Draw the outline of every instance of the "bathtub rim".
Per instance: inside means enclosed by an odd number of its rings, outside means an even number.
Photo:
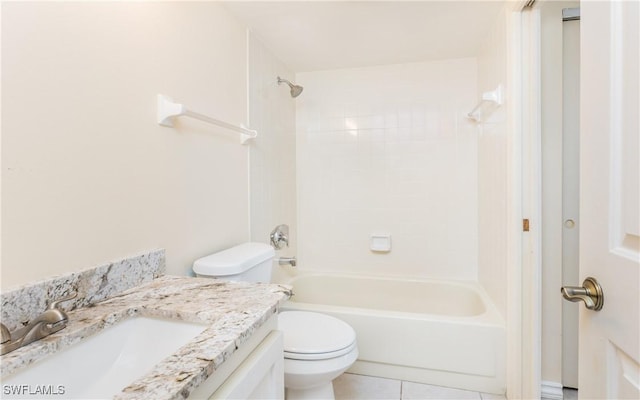
[[[506,327],[505,320],[485,290],[479,282],[462,280],[425,278],[417,277],[404,277],[396,275],[367,274],[306,269],[300,269],[294,274],[290,274],[277,280],[276,282],[291,285],[295,295],[295,280],[306,277],[323,276],[350,278],[363,278],[377,280],[386,280],[438,284],[444,284],[461,287],[474,291],[482,299],[485,310],[483,313],[471,316],[456,316],[408,312],[383,310],[372,308],[367,308],[298,302],[288,300],[283,306],[284,310],[293,308],[308,311],[322,312],[322,310],[330,310],[334,312],[343,312],[347,309],[362,315],[374,315],[399,318],[438,320],[450,323],[471,323],[492,326]]]

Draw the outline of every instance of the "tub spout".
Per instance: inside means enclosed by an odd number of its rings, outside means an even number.
[[[279,265],[291,265],[292,267],[296,267],[297,263],[297,261],[296,257],[280,257],[278,260]]]

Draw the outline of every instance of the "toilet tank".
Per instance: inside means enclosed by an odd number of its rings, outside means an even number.
[[[270,282],[272,267],[272,262],[275,252],[273,248],[267,244],[251,242],[241,244],[196,260],[193,265],[193,270],[197,277],[214,277],[224,280],[254,282]]]

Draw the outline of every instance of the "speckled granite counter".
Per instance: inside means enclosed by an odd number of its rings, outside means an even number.
[[[107,327],[134,316],[159,317],[206,324],[208,328],[175,353],[158,364],[145,376],[131,383],[115,398],[122,399],[184,399],[213,373],[264,323],[278,311],[278,307],[290,296],[290,288],[282,285],[227,282],[210,279],[169,276],[162,276],[150,282],[126,291],[88,307],[79,308],[68,312],[70,321],[67,327],[59,332],[1,357],[1,374],[6,376],[54,352],[77,342]]]

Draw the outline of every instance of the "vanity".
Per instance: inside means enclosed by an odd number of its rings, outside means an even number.
[[[68,325],[59,331],[1,356],[2,398],[46,398],[186,399],[231,398],[284,398],[282,334],[277,329],[277,315],[280,305],[291,296],[290,288],[283,285],[220,281],[210,279],[162,275],[162,270],[155,270],[150,274],[139,274],[121,290],[122,271],[111,263],[104,278],[95,280],[95,271],[90,272],[92,283],[82,284],[76,278],[50,283],[42,290],[44,298],[53,292],[62,297],[72,290],[78,291],[78,298],[68,303]],[[8,320],[8,329],[14,332],[19,323],[10,320],[7,309],[26,294],[17,292],[3,297],[3,323]],[[118,280],[120,287],[104,292],[109,280]],[[14,314],[26,313],[26,307],[14,307]],[[39,296],[31,290],[31,301]]]

